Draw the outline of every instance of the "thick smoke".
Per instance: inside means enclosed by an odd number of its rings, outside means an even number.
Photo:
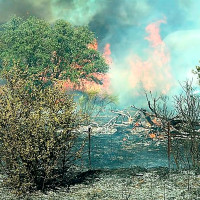
[[[59,19],[60,18],[65,19],[74,24],[79,25],[88,25],[88,24],[93,18],[97,13],[101,12],[101,10],[105,8],[107,0],[100,0],[102,1],[96,0],[51,0],[52,9],[52,13],[55,19]]]
[[[0,0],[0,23],[3,23],[7,21],[11,17],[15,15],[18,16],[22,17],[35,16],[49,20],[52,20],[51,5],[49,0],[6,0]]]

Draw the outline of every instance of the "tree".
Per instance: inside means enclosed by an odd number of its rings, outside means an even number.
[[[184,85],[182,87],[183,91],[182,94],[178,95],[175,96],[175,106],[174,106],[177,114],[180,121],[179,126],[180,133],[178,134],[179,138],[176,140],[174,140],[175,145],[174,146],[174,150],[173,155],[174,153],[175,161],[180,165],[185,165],[189,168],[193,167],[200,168],[200,160],[199,158],[200,154],[199,150],[200,142],[199,138],[200,116],[200,95],[195,93],[195,88],[192,86],[192,82],[186,81]],[[187,139],[182,138],[184,135]]]
[[[193,71],[194,73],[198,75],[199,82],[200,84],[200,66],[196,66],[196,71]]]
[[[76,141],[79,135],[76,131],[77,128],[84,118],[77,110],[72,98],[54,87],[50,87],[42,88],[42,86],[35,86],[27,74],[28,72],[18,66],[14,66],[9,72],[3,70],[2,77],[6,80],[6,84],[1,86],[0,105],[0,163],[5,175],[5,182],[15,188],[19,192],[27,192],[36,189],[40,189],[44,190],[48,185],[55,181],[60,184],[62,180],[68,181],[69,177],[69,171],[77,158],[79,157],[84,144],[77,145]]]
[[[159,131],[165,133],[168,139],[168,150],[169,162],[170,160],[170,153],[172,153],[177,168],[183,167],[184,168],[200,168],[200,157],[199,150],[200,142],[199,138],[200,116],[200,98],[199,94],[195,92],[195,88],[192,86],[192,82],[186,81],[182,86],[182,93],[174,96],[173,101],[171,106],[168,105],[168,98],[164,96],[154,97],[150,91],[150,95],[145,94],[150,112],[144,109],[139,109],[144,115],[148,116],[151,124],[152,124],[154,131],[157,126],[150,118],[154,117],[160,120]]]
[[[85,79],[99,83],[102,82],[93,74],[104,73],[108,72],[108,67],[100,53],[96,49],[89,47],[96,42],[94,35],[87,27],[79,26],[74,26],[63,20],[58,20],[52,25],[45,21],[34,17],[30,17],[26,20],[15,17],[0,27],[0,62],[1,68],[5,66],[9,69],[15,64],[17,63],[21,66],[28,67],[29,74],[38,74],[40,71],[40,79],[46,80],[50,77],[57,79],[69,79],[70,81],[78,83],[81,79]]]

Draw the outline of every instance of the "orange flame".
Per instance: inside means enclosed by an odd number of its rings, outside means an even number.
[[[79,84],[72,83],[70,80],[58,81],[57,83],[63,91],[69,90],[73,90],[86,91],[95,90],[101,93],[105,92],[109,92],[110,82],[110,78],[108,74],[96,73],[90,74],[103,82],[103,84],[102,85],[98,84],[93,81],[86,80],[84,79],[80,79],[78,80]],[[106,44],[104,50],[103,58],[104,57],[106,61],[107,65],[111,64],[112,60],[111,57],[110,44]],[[89,48],[96,50],[98,49],[98,44],[96,40],[94,40],[94,42],[88,45],[88,49]],[[82,67],[77,65],[76,65],[75,68]]]
[[[161,92],[163,93],[167,93],[171,87],[173,82],[169,64],[170,58],[169,52],[165,44],[162,40],[159,31],[160,33],[160,29],[159,27],[161,23],[166,23],[165,20],[161,20],[154,23],[150,24],[146,27],[146,32],[150,35],[144,39],[148,40],[150,43],[149,53],[149,57],[147,60],[143,60],[139,56],[135,55],[128,58],[129,63],[131,68],[130,72],[131,76],[129,79],[131,87],[134,88],[138,85],[137,84],[141,82],[145,90],[151,91],[155,91],[156,89],[161,88]]]
[[[98,43],[96,39],[92,42],[94,43],[88,44],[88,48],[91,49],[98,50]]]
[[[156,134],[152,133],[148,135],[150,136],[149,137],[152,139],[156,138]]]
[[[105,59],[107,64],[110,65],[112,64],[111,52],[110,48],[110,44],[108,43],[107,43],[104,48],[104,54],[103,55]]]

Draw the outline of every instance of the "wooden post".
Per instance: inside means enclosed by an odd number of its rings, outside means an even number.
[[[170,122],[168,122],[168,127],[167,131],[168,139],[168,165],[170,171],[170,160],[171,146],[171,140],[170,127]]]
[[[91,170],[91,130],[92,130],[90,126],[88,128],[88,152],[89,166],[89,170]]]

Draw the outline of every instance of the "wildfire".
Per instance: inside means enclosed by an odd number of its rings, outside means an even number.
[[[105,59],[107,64],[110,65],[112,64],[111,52],[110,48],[110,44],[108,43],[107,43],[104,48],[104,55],[103,55]]]
[[[94,90],[99,92],[101,93],[105,92],[109,92],[110,82],[110,78],[109,74],[95,73],[92,74],[92,76],[97,78],[97,79],[101,80],[103,84],[102,85],[98,84],[93,81],[91,81],[84,79],[80,79],[78,80],[78,84],[73,83],[69,80],[59,80],[57,83],[63,91],[69,90],[88,91]],[[110,44],[106,44],[104,49],[104,53],[103,56],[105,59],[107,64],[109,65],[112,63],[110,47]],[[96,50],[98,49],[98,44],[96,40],[94,42],[88,45],[88,48]],[[82,67],[80,66],[74,66],[77,67]]]
[[[152,133],[148,135],[150,136],[149,137],[152,139],[156,138],[156,134]]]
[[[95,39],[93,43],[89,44],[88,47],[90,49],[98,50],[98,43],[96,39]]]
[[[152,121],[155,125],[160,126],[161,126],[161,120],[157,118],[154,118]]]
[[[144,60],[140,57],[137,55],[132,55],[128,57],[128,61],[130,66],[129,77],[129,81],[132,88],[134,88],[140,83],[141,83],[145,90],[152,91],[159,90],[163,93],[167,93],[170,89],[173,83],[172,74],[171,76],[170,67],[170,55],[168,50],[160,35],[160,24],[162,23],[166,23],[166,21],[164,20],[160,20],[158,21],[150,24],[146,27],[146,31],[149,35],[143,39],[150,41],[149,42],[150,44],[148,53],[149,57],[145,60]]]

